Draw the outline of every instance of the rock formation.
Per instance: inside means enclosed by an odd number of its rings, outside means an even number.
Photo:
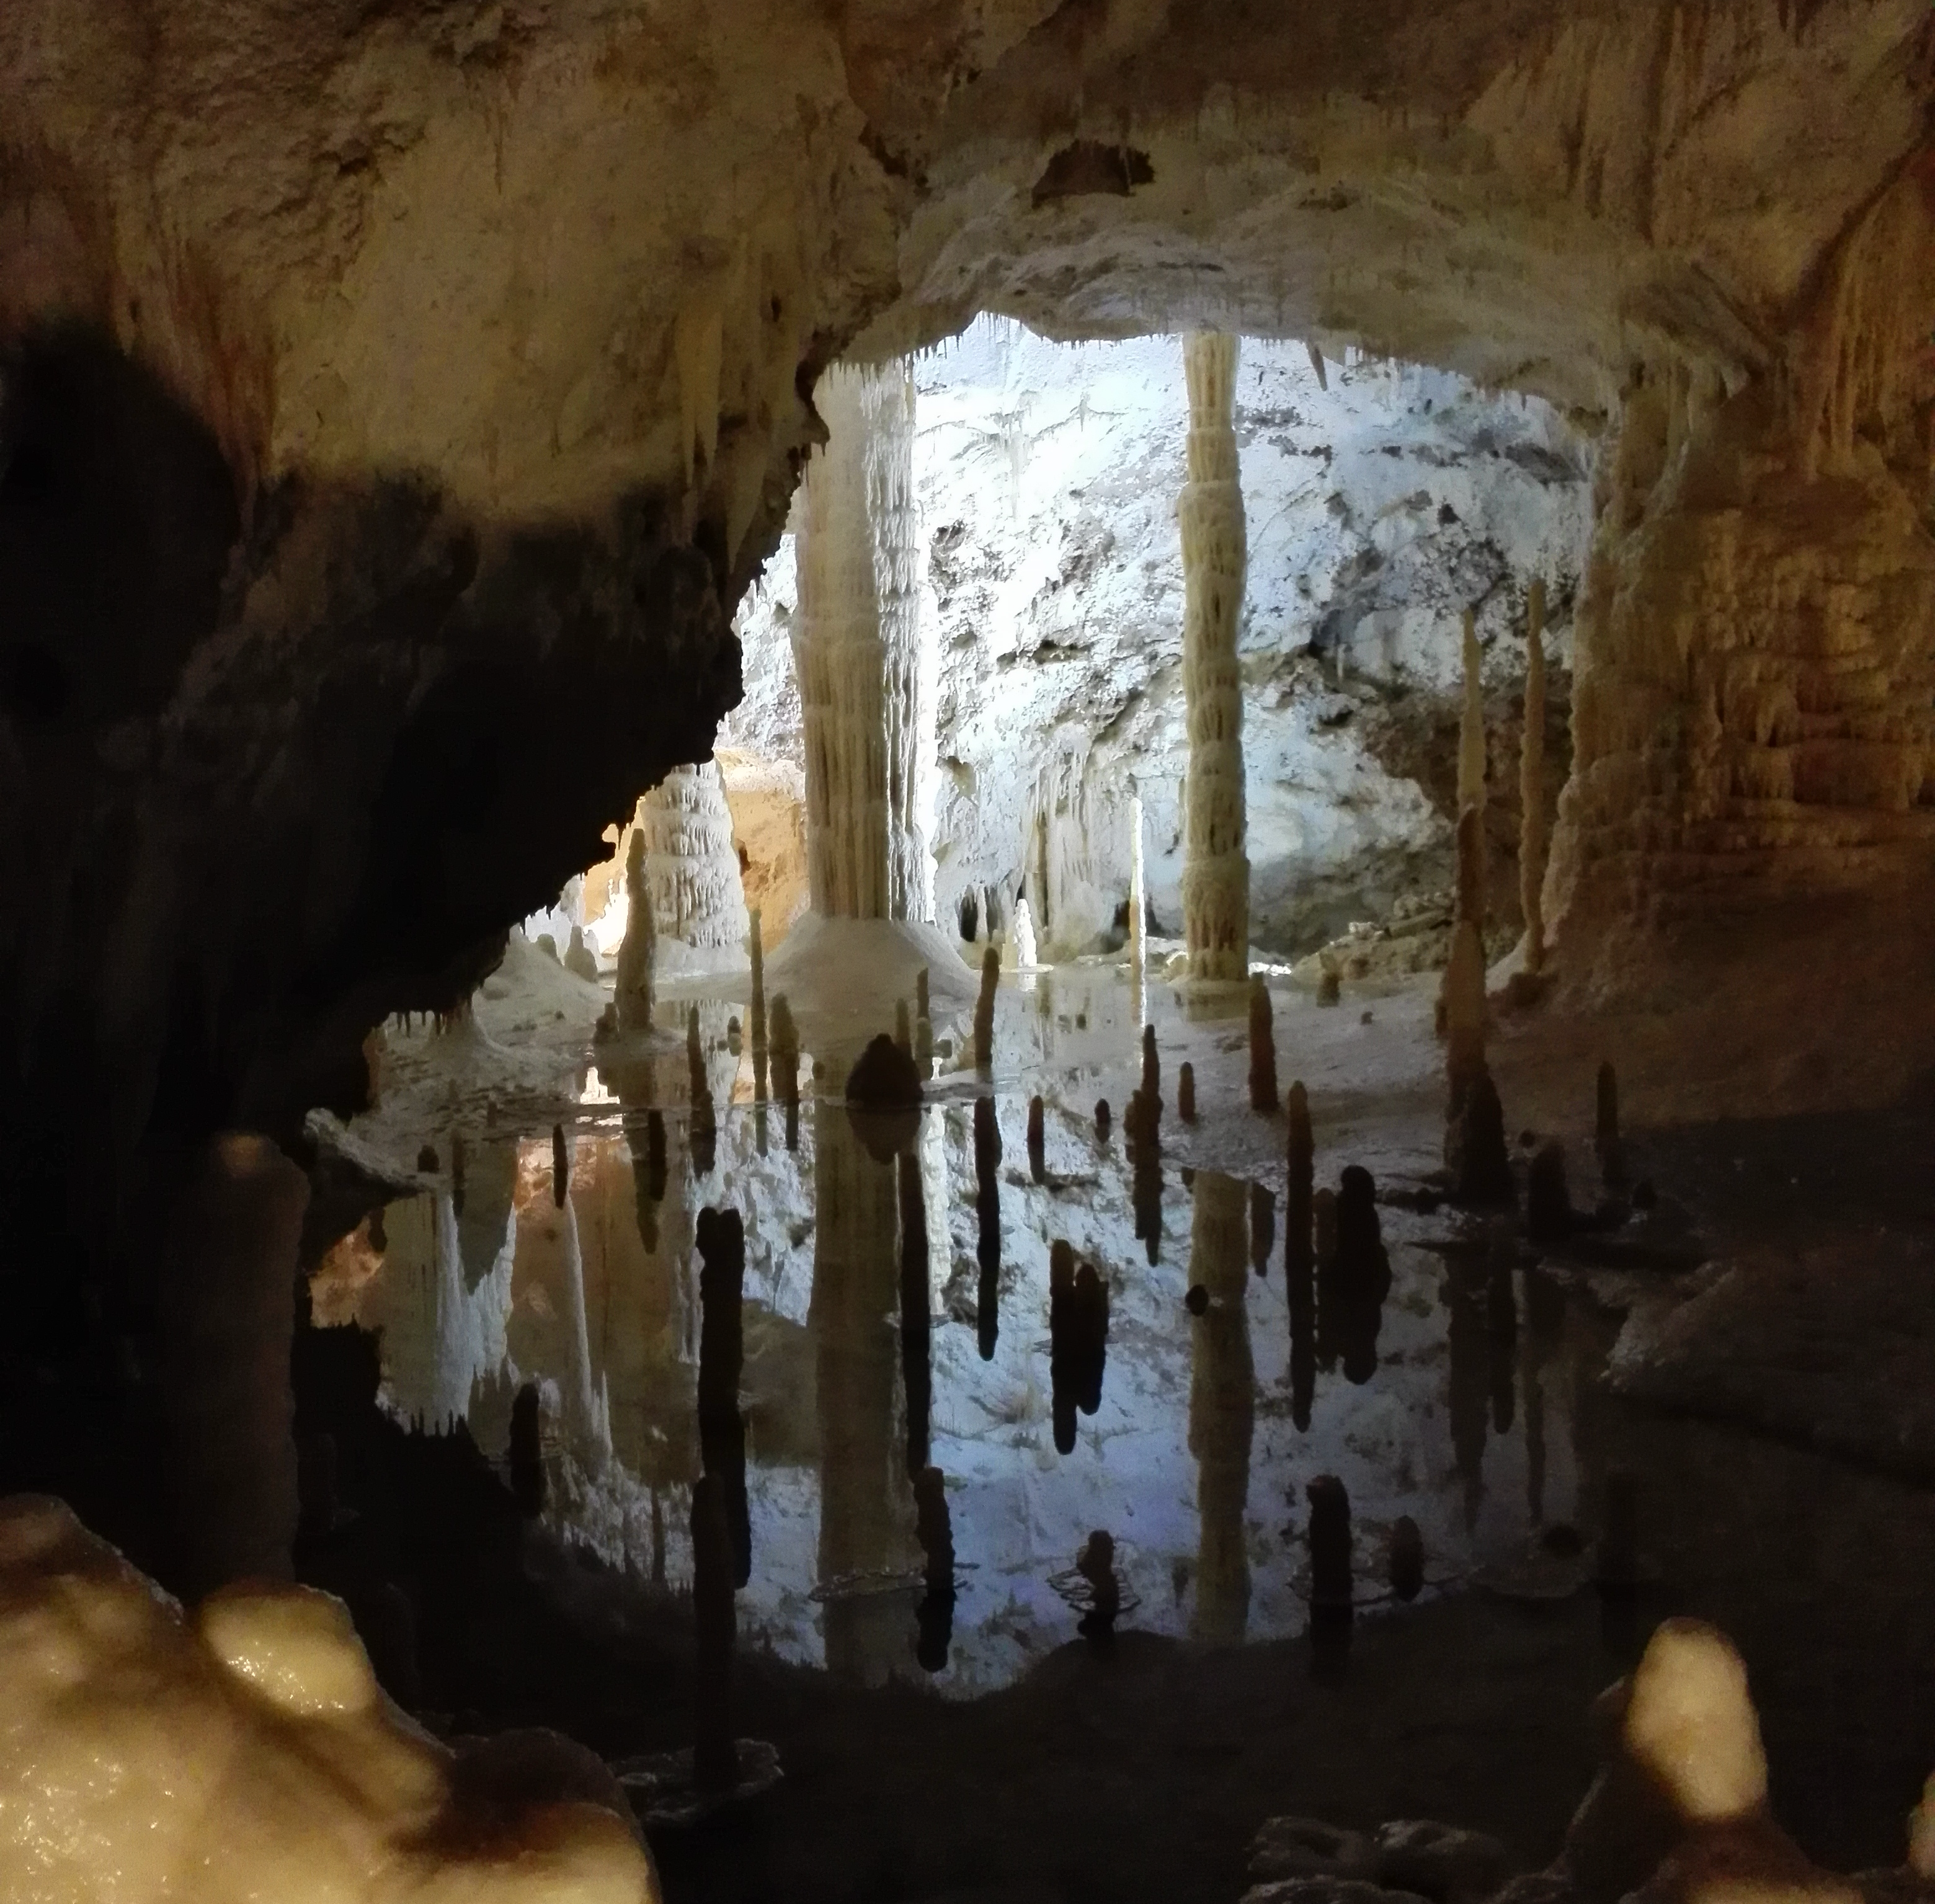
[[[1520,856],[1520,907],[1524,923],[1523,970],[1535,976],[1544,969],[1546,949],[1542,901],[1547,852],[1544,780],[1546,700],[1544,637],[1545,587],[1542,579],[1534,579],[1528,589],[1526,602],[1526,671],[1523,698],[1520,765],[1521,840]]]
[[[974,1017],[974,1061],[977,1069],[985,1073],[992,1068],[995,1003],[1001,969],[999,951],[991,945],[984,951],[980,988]]]
[[[591,1803],[521,1796],[519,1780],[475,1777],[478,1752],[457,1755],[400,1715],[382,1692],[343,1603],[314,1589],[253,1580],[184,1610],[56,1502],[26,1497],[0,1506],[0,1667],[8,1690],[9,1718],[0,1764],[10,1800],[9,1885],[19,1896],[114,1898],[149,1904],[180,1893],[185,1871],[204,1904],[234,1904],[298,1886],[352,1904],[405,1893],[512,1904],[562,1895],[649,1904],[660,1896],[655,1872],[609,1774]],[[77,1777],[77,1767],[110,1766],[113,1776]]]
[[[1272,1003],[1266,982],[1260,973],[1251,977],[1248,1000],[1249,1091],[1251,1109],[1259,1115],[1275,1117],[1279,1110]]]
[[[756,907],[749,912],[747,946],[750,971],[750,1027],[756,1100],[764,1100],[768,1091],[768,1042],[761,914]]]
[[[1179,1118],[1186,1124],[1192,1124],[1196,1121],[1197,1110],[1194,1064],[1185,1060],[1179,1070],[1177,1105]]]
[[[829,432],[826,447],[809,462],[795,516],[798,600],[792,638],[805,732],[809,878],[813,911],[823,917],[923,922],[931,919],[931,883],[919,810],[921,714],[919,705],[920,548],[911,484],[915,393],[907,367],[897,364],[880,370],[830,370],[815,393]]]
[[[635,825],[645,839],[644,869],[655,916],[660,969],[666,972],[735,970],[744,964],[750,922],[732,824],[717,764],[709,760],[674,768],[638,802]]]
[[[1246,1625],[1251,1583],[1245,1528],[1254,1413],[1255,1377],[1247,1313],[1247,1195],[1244,1184],[1216,1171],[1199,1172],[1194,1187],[1189,1280],[1209,1298],[1192,1322],[1188,1446],[1197,1462],[1199,1539],[1192,1634],[1198,1638],[1227,1644],[1241,1640]]]
[[[995,1104],[992,1097],[977,1097],[973,1116],[977,1238],[977,1255],[979,1273],[977,1303],[978,1349],[982,1360],[992,1360],[998,1342],[1001,1236],[999,1167],[1001,1157],[1001,1145]]]
[[[717,1489],[730,1543],[731,1585],[743,1588],[750,1578],[751,1546],[746,1480],[745,1430],[738,1402],[743,1356],[742,1317],[745,1252],[743,1221],[736,1208],[717,1209],[709,1206],[699,1211],[694,1235],[699,1258],[702,1313],[697,1398],[700,1445],[706,1478]]]
[[[1478,640],[1475,614],[1468,608],[1463,617],[1461,656],[1464,693],[1460,732],[1457,792],[1458,809],[1456,919],[1470,921],[1484,931],[1487,907],[1484,817],[1486,794],[1486,742],[1483,683],[1483,654]]]
[[[1188,443],[1188,481],[1179,499],[1185,594],[1183,668],[1191,737],[1183,902],[1190,976],[1206,981],[1240,981],[1248,972],[1249,868],[1245,850],[1245,806],[1242,743],[1242,695],[1236,647],[1246,565],[1245,523],[1232,407],[1239,349],[1233,335],[1208,333],[1190,335],[1183,346],[1191,418]]]

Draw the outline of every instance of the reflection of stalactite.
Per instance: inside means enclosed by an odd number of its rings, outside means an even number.
[[[939,1673],[947,1665],[955,1598],[954,1547],[943,1475],[940,1469],[928,1465],[916,1478],[916,1534],[924,1557],[924,1592],[917,1610],[916,1661],[928,1673]]]
[[[896,1573],[910,1563],[911,1491],[894,1430],[898,1368],[892,1314],[896,1305],[898,1208],[895,1171],[865,1154],[841,1106],[820,1105],[814,1121],[816,1228],[814,1277],[808,1323],[814,1344],[821,1478],[818,1568],[821,1585],[830,1587],[852,1576]],[[837,1678],[871,1683],[885,1679],[904,1653],[899,1621],[904,1608],[878,1593],[856,1595],[833,1593],[823,1610],[827,1667]]]
[[[1242,1184],[1213,1171],[1199,1173],[1194,1191],[1190,1282],[1209,1291],[1209,1305],[1192,1323],[1192,1366],[1188,1444],[1198,1465],[1199,1551],[1193,1631],[1198,1638],[1227,1643],[1241,1640],[1246,1626],[1251,1579],[1244,1528],[1254,1420],[1254,1377],[1247,1317],[1246,1197]]]
[[[1482,1266],[1454,1257],[1450,1262],[1446,1294],[1448,1305],[1449,1418],[1456,1470],[1463,1483],[1466,1521],[1468,1529],[1475,1527],[1483,1495],[1483,1462],[1487,1438],[1490,1362]]]
[[[1162,1227],[1162,1202],[1164,1186],[1157,1123],[1160,1113],[1160,1099],[1152,1100],[1146,1090],[1140,1088],[1133,1094],[1124,1121],[1125,1141],[1131,1166],[1131,1196],[1137,1239],[1145,1244],[1148,1262],[1152,1266],[1159,1263]],[[1148,1073],[1149,1047],[1146,1046],[1145,1075]],[[1098,1106],[1098,1129],[1100,1124],[1100,1109]]]
[[[1362,1386],[1375,1374],[1377,1365],[1376,1343],[1381,1329],[1382,1305],[1389,1293],[1392,1278],[1375,1205],[1374,1181],[1362,1166],[1351,1166],[1342,1172],[1336,1201],[1336,1248],[1332,1258],[1321,1267],[1318,1276],[1320,1354],[1341,1357],[1346,1380]]]
[[[1237,339],[1226,333],[1191,335],[1185,340],[1185,365],[1189,400],[1188,478],[1178,502],[1185,591],[1183,670],[1190,741],[1183,888],[1185,935],[1191,977],[1239,981],[1247,973],[1249,868],[1245,855],[1245,804],[1242,746],[1242,679],[1236,645],[1247,562],[1245,522],[1232,410],[1239,352]]]
[[[772,1003],[771,1055],[774,1086],[786,1112],[786,1145],[789,1153],[798,1148],[799,1108],[798,1074],[800,1050],[797,1031],[786,997],[776,994]]]
[[[737,1210],[706,1208],[699,1213],[695,1238],[701,1258],[702,1331],[698,1384],[698,1409],[702,1453],[706,1477],[717,1483],[723,1501],[732,1546],[734,1584],[743,1587],[750,1577],[750,1535],[746,1484],[744,1427],[738,1401],[743,1356],[742,1314],[744,1247],[743,1224]]]
[[[1275,1239],[1275,1194],[1261,1183],[1251,1183],[1249,1196],[1251,1259],[1251,1266],[1258,1276],[1266,1276]]]
[[[927,1469],[931,1384],[928,1275],[929,1250],[925,1199],[918,1154],[910,1149],[897,1159],[900,1223],[900,1328],[906,1420],[907,1472],[910,1478],[917,1478]]]
[[[1071,1453],[1076,1443],[1076,1412],[1093,1416],[1099,1409],[1104,1377],[1109,1304],[1107,1290],[1092,1264],[1076,1263],[1071,1246],[1058,1239],[1052,1244],[1050,1265],[1050,1339],[1052,1411],[1055,1444],[1060,1453]]]
[[[986,1097],[977,1099],[973,1116],[977,1180],[977,1260],[979,1269],[977,1298],[977,1344],[982,1360],[992,1360],[998,1341],[1001,1228],[1001,1224],[999,1174],[1001,1149],[995,1101]]]
[[[1515,1401],[1517,1319],[1510,1257],[1502,1252],[1494,1257],[1488,1281],[1487,1304],[1490,1352],[1493,1429],[1501,1435],[1509,1432],[1513,1425]]]
[[[924,921],[931,918],[931,896],[918,807],[922,734],[919,696],[919,536],[913,483],[913,385],[907,365],[877,369],[832,368],[819,382],[814,400],[828,425],[828,442],[809,461],[794,517],[799,602],[791,628],[804,731],[809,880],[813,911],[823,916]]]
[[[699,1006],[693,1005],[688,1012],[687,1042],[690,1107],[690,1140],[694,1176],[702,1180],[711,1175],[717,1160],[717,1121],[708,1072],[705,1061]]]
[[[737,1630],[734,1595],[735,1559],[726,1489],[717,1478],[708,1474],[693,1484],[690,1523],[693,1562],[693,1598],[697,1656],[696,1730],[693,1769],[694,1783],[702,1791],[729,1791],[738,1779],[738,1754],[732,1720],[732,1665]]]

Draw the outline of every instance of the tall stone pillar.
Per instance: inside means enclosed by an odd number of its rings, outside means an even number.
[[[653,903],[657,940],[655,955],[663,970],[743,964],[750,925],[730,814],[716,762],[676,767],[638,802],[635,819],[644,837],[644,874]]]
[[[794,515],[799,600],[792,632],[805,735],[809,885],[812,910],[821,916],[931,922],[931,882],[920,811],[919,540],[912,474],[915,392],[909,368],[903,363],[876,368],[832,367],[821,380],[814,399],[829,427],[829,440],[810,463]]]
[[[1242,685],[1236,647],[1246,568],[1246,540],[1232,410],[1239,341],[1227,333],[1201,333],[1186,337],[1183,349],[1190,409],[1187,481],[1178,502],[1185,577],[1184,677],[1190,744],[1182,892],[1190,976],[1200,979],[1239,982],[1247,976],[1248,871],[1242,738]]]

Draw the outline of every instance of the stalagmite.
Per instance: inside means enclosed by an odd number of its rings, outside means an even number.
[[[689,1139],[695,1176],[702,1178],[710,1175],[716,1160],[717,1118],[701,1035],[699,1007],[695,1004],[689,1008],[687,1037],[690,1117]]]
[[[977,1294],[977,1345],[982,1360],[992,1360],[998,1342],[1001,1247],[999,1178],[1001,1147],[996,1109],[992,1097],[983,1096],[975,1100],[973,1124],[977,1188],[978,1289]]]
[[[1014,954],[1014,963],[1019,970],[1028,970],[1039,964],[1037,946],[1031,909],[1025,898],[1018,900],[1009,943]]]
[[[1148,1134],[1153,1141],[1159,1126],[1161,1108],[1160,1091],[1160,1068],[1156,1035],[1153,1024],[1145,1024],[1142,1037],[1142,1067],[1140,1089],[1149,1126]]]
[[[924,1013],[916,1019],[914,1030],[914,1057],[918,1077],[924,1082],[932,1077],[934,1071],[934,1046],[932,1025],[928,1018]]]
[[[835,366],[820,380],[814,400],[828,427],[828,442],[809,463],[795,515],[798,602],[792,633],[805,734],[809,881],[813,912],[823,917],[925,921],[931,918],[926,847],[918,810],[920,542],[912,474],[915,388],[904,362],[875,369]]]
[[[577,925],[572,926],[569,946],[563,961],[566,970],[588,982],[596,983],[599,976],[596,958],[587,943],[583,928]]]
[[[1177,1107],[1179,1118],[1184,1123],[1194,1124],[1197,1114],[1195,1082],[1193,1064],[1185,1061],[1180,1067],[1179,1073]]]
[[[1455,1120],[1471,1084],[1485,1070],[1486,1007],[1483,946],[1478,925],[1466,919],[1454,928],[1450,958],[1444,978],[1449,1116]]]
[[[1037,1184],[1043,1182],[1045,1175],[1045,1105],[1043,1098],[1037,1094],[1031,1098],[1028,1106],[1026,1140],[1032,1178]]]
[[[653,1012],[653,984],[655,944],[654,908],[645,869],[646,843],[644,829],[634,827],[629,839],[625,874],[628,908],[626,930],[617,962],[614,993],[620,1026],[625,1031],[635,1033],[650,1030]]]
[[[1272,1005],[1267,984],[1260,973],[1251,978],[1248,1002],[1249,1088],[1252,1109],[1260,1115],[1274,1117],[1279,1109]]]
[[[1131,865],[1127,928],[1127,949],[1132,967],[1139,975],[1144,962],[1147,905],[1143,851],[1143,826],[1142,801],[1139,794],[1131,796]]]
[[[749,913],[748,946],[750,970],[751,998],[750,1008],[750,1032],[756,1100],[764,1100],[768,1091],[768,1048],[761,915],[756,907]]]
[[[999,951],[991,945],[984,951],[980,987],[974,1018],[975,1064],[979,1070],[987,1071],[992,1068],[995,998],[1001,968]]]
[[[197,1592],[251,1574],[288,1576],[298,1513],[290,1365],[297,1258],[309,1190],[304,1173],[265,1136],[233,1133],[214,1139],[196,1164],[163,1241],[160,1287],[161,1395],[168,1501],[176,1572]]]
[[[1543,970],[1545,951],[1542,898],[1547,850],[1547,831],[1544,800],[1544,765],[1546,697],[1543,635],[1545,596],[1544,580],[1535,579],[1527,590],[1526,674],[1523,698],[1520,765],[1521,837],[1520,861],[1520,901],[1524,922],[1523,970],[1535,975]]]
[[[786,995],[780,993],[772,1000],[771,1055],[775,1093],[786,1111],[787,1147],[789,1151],[797,1148],[799,1099],[798,1091],[799,1048],[798,1034]]]
[[[1239,982],[1247,973],[1249,870],[1245,850],[1245,802],[1242,744],[1242,680],[1236,650],[1246,567],[1245,531],[1233,412],[1239,340],[1227,333],[1197,333],[1185,339],[1184,356],[1190,409],[1187,481],[1178,502],[1185,593],[1183,668],[1190,743],[1182,892],[1189,975],[1194,979]]]
[[[675,768],[638,803],[635,828],[644,836],[644,873],[653,904],[661,971],[736,969],[744,961],[750,925],[730,815],[717,762]]]
[[[1481,676],[1482,659],[1471,610],[1463,617],[1463,658],[1464,693],[1459,750],[1454,942],[1438,999],[1439,1028],[1454,1045],[1447,1064],[1452,1081],[1450,1115],[1455,1117],[1463,1096],[1463,1085],[1474,1075],[1472,1039],[1476,1036],[1476,1062],[1482,1066],[1484,985],[1483,932],[1486,910],[1484,817],[1485,760]],[[1466,1044],[1461,1052],[1454,1023],[1461,1028]]]
[[[1306,1484],[1305,1491],[1310,1511],[1308,1536],[1311,1571],[1311,1601],[1313,1616],[1334,1616],[1348,1614],[1353,1602],[1353,1543],[1349,1497],[1344,1483],[1335,1475],[1321,1475]]]
[[[956,1595],[954,1549],[944,1476],[940,1469],[929,1465],[914,1480],[917,1537],[923,1555],[923,1596],[916,1609],[916,1661],[925,1670],[935,1673],[946,1668],[952,1635],[952,1615]]]

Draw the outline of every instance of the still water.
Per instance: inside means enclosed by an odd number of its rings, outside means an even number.
[[[1122,1628],[1221,1643],[1294,1636],[1309,1622],[1309,1483],[1333,1474],[1349,1490],[1360,1609],[1402,1619],[1387,1578],[1392,1528],[1407,1516],[1423,1537],[1425,1601],[1475,1582],[1522,1585],[1539,1533],[1592,1522],[1605,1474],[1594,1453],[1590,1387],[1607,1341],[1542,1273],[1460,1239],[1445,1216],[1383,1205],[1384,1265],[1320,1273],[1303,1304],[1286,1299],[1280,1122],[1245,1133],[1245,1175],[1178,1167],[1174,1079],[1164,1078],[1166,1154],[1132,1162],[1118,1100],[1109,1136],[1097,1133],[1097,1084],[1121,1071],[1146,1004],[1100,973],[1004,994],[1001,1064],[992,1081],[943,1068],[898,1163],[871,1156],[840,1103],[815,1098],[808,1055],[792,1142],[783,1108],[757,1101],[742,1000],[698,1000],[705,1108],[696,1116],[682,1000],[660,1005],[663,1051],[587,1072],[559,1145],[551,1130],[431,1130],[439,1187],[395,1202],[331,1254],[312,1285],[315,1320],[380,1331],[385,1408],[427,1433],[464,1425],[487,1456],[505,1458],[518,1390],[539,1391],[548,1522],[653,1591],[690,1592],[691,1489],[708,1461],[699,1421],[702,1211],[736,1210],[745,1227],[740,1402],[748,1568],[737,1601],[739,1642],[862,1685],[901,1678],[966,1697],[1007,1685],[1072,1637],[1093,1593],[1074,1564],[1094,1531],[1112,1536]],[[1088,1353],[1058,1353],[1050,1260],[1058,1242],[1106,1289],[1106,1334]],[[952,1544],[952,1604],[934,1595],[935,1521],[916,1496],[931,1466]],[[1029,1097],[1040,1093],[1046,1115],[1039,1159],[1027,1145]],[[1319,1148],[1320,1187],[1357,1158]]]

